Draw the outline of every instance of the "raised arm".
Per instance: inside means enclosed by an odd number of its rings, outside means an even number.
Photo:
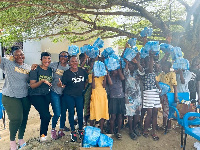
[[[121,70],[122,69],[119,69],[117,70],[120,78],[120,80],[124,80],[125,78]]]
[[[149,71],[148,69],[149,73],[150,73],[154,72],[153,71],[154,60],[153,59],[154,53],[153,55],[152,51],[149,52],[150,57],[149,66]]]

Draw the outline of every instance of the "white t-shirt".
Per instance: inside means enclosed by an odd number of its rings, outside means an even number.
[[[177,92],[180,93],[189,92],[188,85],[189,82],[193,76],[193,72],[188,71],[190,70],[185,70],[183,73],[183,77],[185,80],[185,84],[182,84],[180,78],[180,74],[176,74],[177,86]]]

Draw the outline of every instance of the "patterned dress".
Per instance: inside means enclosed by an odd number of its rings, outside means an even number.
[[[140,85],[139,74],[143,74],[137,70],[131,75],[129,70],[124,70],[125,82],[125,98],[126,116],[130,116],[139,115],[141,113],[142,103],[141,94]]]

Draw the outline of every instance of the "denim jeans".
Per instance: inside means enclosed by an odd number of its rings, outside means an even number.
[[[53,109],[54,115],[52,119],[52,129],[56,127],[57,122],[60,116],[60,128],[64,128],[65,120],[67,120],[62,117],[65,117],[66,118],[66,104],[62,102],[62,98],[61,98],[62,96],[61,95],[56,93],[53,91],[51,91],[51,104]],[[65,111],[62,111],[63,108]]]
[[[64,93],[63,99],[64,103],[65,101],[68,109],[69,119],[69,121],[71,129],[71,131],[75,131],[74,122],[74,107],[75,105],[78,117],[79,130],[82,130],[83,128],[83,96],[73,96],[65,95]]]

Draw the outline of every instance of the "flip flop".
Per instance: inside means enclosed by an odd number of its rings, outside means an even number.
[[[26,146],[26,141],[25,143],[21,145],[19,149],[20,149]]]
[[[143,132],[143,136],[146,138],[150,137],[149,136],[149,132]]]
[[[152,137],[154,141],[158,141],[159,139],[159,137],[155,134],[153,134]]]
[[[119,132],[118,134],[117,132],[116,137],[118,140],[122,139],[122,136]]]

